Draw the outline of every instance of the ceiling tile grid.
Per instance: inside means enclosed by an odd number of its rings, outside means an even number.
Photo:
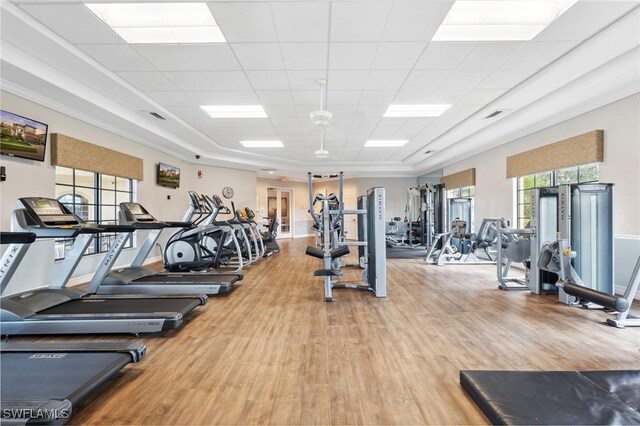
[[[211,1],[207,4],[227,43],[193,44],[128,44],[81,3],[39,4],[18,2],[23,10],[147,96],[221,145],[255,153],[257,149],[245,149],[239,143],[239,138],[267,139],[280,137],[285,143],[287,156],[302,161],[319,147],[320,131],[312,125],[309,114],[320,106],[319,78],[328,80],[326,105],[335,117],[327,130],[328,145],[335,149],[332,158],[363,161],[399,161],[427,144],[568,52],[630,7],[616,3],[608,9],[587,1],[580,1],[530,41],[430,41],[455,1],[451,0],[353,1]],[[391,119],[382,117],[389,104],[453,104],[442,116],[422,119]],[[269,119],[213,119],[206,115],[200,105],[263,105]],[[365,141],[374,138],[410,140],[401,148],[363,148]]]

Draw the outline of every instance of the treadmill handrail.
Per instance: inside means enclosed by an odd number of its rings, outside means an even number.
[[[32,232],[6,232],[2,231],[4,232],[0,232],[0,244],[30,244],[36,240],[36,234]]]

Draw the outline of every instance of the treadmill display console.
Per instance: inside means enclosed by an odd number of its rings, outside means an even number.
[[[125,204],[128,210],[134,215],[141,215],[145,214],[143,210],[141,205],[137,203],[122,203]]]
[[[64,215],[64,213],[60,207],[59,203],[53,200],[47,199],[38,199],[34,200],[28,200],[29,204],[32,208],[39,216],[52,215]]]
[[[137,221],[142,222],[154,222],[155,218],[146,211],[140,204],[136,203],[122,203],[123,207],[131,213]]]
[[[54,225],[67,224],[69,225],[78,224],[78,220],[73,215],[68,213],[58,201],[53,199],[37,198],[26,198],[24,201],[28,209],[32,210],[33,213],[40,218],[45,225]]]

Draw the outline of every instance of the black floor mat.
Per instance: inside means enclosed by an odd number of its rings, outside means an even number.
[[[386,255],[388,259],[425,259],[427,252],[426,248],[420,247],[413,248],[409,247],[401,247],[387,247],[386,251]]]
[[[640,393],[637,389],[640,379],[640,371],[636,370],[621,371],[580,372],[576,371],[460,371],[460,383],[464,390],[470,395],[492,424],[503,425],[612,425],[640,424],[640,413],[636,410],[640,403]]]

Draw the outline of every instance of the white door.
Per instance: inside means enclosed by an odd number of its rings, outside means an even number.
[[[279,239],[282,238],[292,238],[293,234],[293,199],[293,191],[289,189],[275,188],[267,188],[267,209],[269,218],[275,217],[279,225],[277,233]]]
[[[345,238],[349,240],[358,240],[357,231],[357,215],[353,215],[349,214],[344,216],[345,224]],[[357,209],[357,192],[356,187],[344,187],[343,197],[344,209],[347,210],[353,210]]]

